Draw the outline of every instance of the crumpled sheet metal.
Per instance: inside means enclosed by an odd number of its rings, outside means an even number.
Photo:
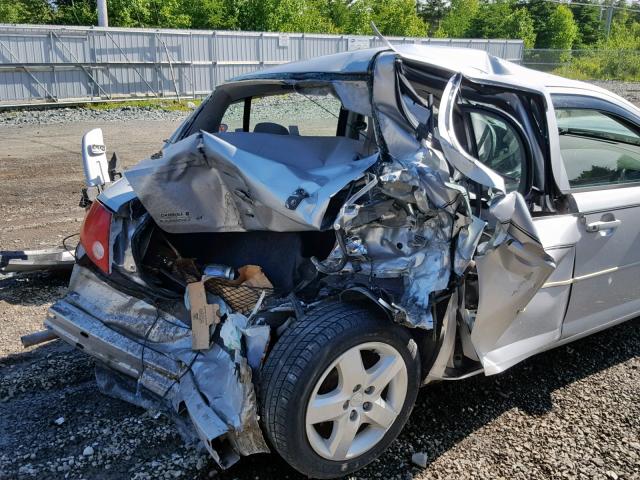
[[[371,116],[371,105],[369,101],[369,88],[366,82],[362,81],[341,81],[337,80],[332,82],[332,85],[342,104],[345,109],[367,116]]]
[[[336,136],[332,145],[321,145],[326,139],[315,139],[319,152],[325,151],[333,159],[340,157],[350,159],[342,162],[331,161],[323,162],[322,157],[311,160],[310,155],[292,155],[289,163],[252,153],[232,145],[230,136],[214,136],[203,131],[166,148],[161,159],[144,161],[124,174],[138,195],[143,205],[162,229],[172,233],[213,232],[238,232],[255,230],[288,231],[319,230],[330,199],[350,182],[361,177],[378,159],[377,154],[354,160],[355,150],[360,144],[354,140]],[[287,208],[287,200],[299,189],[305,190],[297,208]],[[300,150],[304,141],[315,140],[292,136],[284,139]],[[346,155],[336,155],[337,151],[344,151]],[[245,140],[239,132],[238,141]]]
[[[487,223],[480,218],[474,216],[463,218],[464,225],[459,228],[454,259],[454,272],[459,276],[463,275],[465,271],[471,262],[475,253]]]
[[[149,391],[155,395],[144,394],[145,403],[155,399],[158,409],[166,409],[167,404],[172,406],[171,417],[185,418],[179,415],[184,411],[191,420],[192,428],[215,460],[224,468],[238,461],[239,456],[269,451],[259,428],[255,391],[251,378],[252,368],[239,350],[230,350],[215,342],[208,351],[194,352],[191,348],[191,331],[189,326],[170,313],[161,311],[147,302],[124,295],[96,277],[89,269],[76,265],[71,279],[68,296],[51,307],[52,316],[46,321],[65,341],[87,343],[83,351],[98,357],[110,367],[133,378],[137,382],[136,394],[125,394],[126,388],[110,388],[107,394],[116,395],[121,392],[125,400],[140,404],[142,391]],[[71,332],[75,328],[89,335],[85,338]],[[226,438],[234,449],[226,448],[220,438]]]
[[[371,192],[379,192],[406,205],[417,205],[418,212],[390,212],[375,221],[362,224],[356,216],[345,220],[339,216],[334,224],[345,229],[347,252],[354,256],[360,273],[374,275],[379,278],[403,277],[404,293],[399,303],[393,305],[396,321],[412,327],[432,329],[431,294],[447,288],[452,270],[450,246],[456,233],[461,232],[456,248],[454,272],[463,271],[468,266],[485,224],[480,220],[458,225],[455,221],[455,215],[461,208],[463,212],[470,212],[466,190],[450,181],[447,162],[441,153],[433,147],[430,140],[417,140],[415,131],[398,109],[396,91],[395,54],[382,52],[376,61],[373,89],[374,115],[392,161],[384,164],[378,173],[377,182]],[[338,265],[343,254],[337,245],[324,263]],[[356,271],[353,261],[348,261],[341,273]],[[350,209],[350,214],[359,210]]]
[[[419,210],[408,214],[393,213],[393,221],[378,220],[353,228],[339,217],[336,221],[337,226],[346,226],[347,248],[357,240],[360,251],[366,253],[359,262],[360,272],[372,274],[378,277],[402,277],[405,289],[399,304],[394,304],[396,321],[415,327],[429,329],[434,328],[430,302],[432,293],[446,289],[449,283],[452,267],[450,247],[453,238],[459,231],[463,234],[456,247],[455,271],[465,270],[470,261],[484,226],[477,222],[458,226],[454,220],[457,210],[470,211],[466,190],[451,183],[447,163],[443,155],[431,145],[431,140],[418,140],[413,126],[409,124],[398,108],[396,92],[396,56],[391,51],[378,55],[374,72],[373,95],[374,114],[388,153],[392,160],[381,167],[375,189],[387,196],[407,205],[416,205]],[[343,252],[337,247],[328,258],[328,262],[338,264]],[[348,262],[344,270],[354,270],[352,262]],[[357,215],[351,223],[358,224]]]
[[[471,334],[471,338],[485,369],[487,375],[503,371],[514,363],[500,353],[500,349],[493,350],[499,339],[528,304],[557,266],[554,259],[544,251],[522,195],[516,192],[494,198],[490,207],[490,214],[496,221],[492,238],[478,247],[478,253],[475,258],[478,275],[479,303]]]
[[[430,301],[430,294],[447,288],[452,270],[450,246],[457,229],[454,224],[454,214],[462,204],[464,210],[468,209],[464,190],[447,183],[448,174],[440,169],[441,159],[429,144],[418,145],[413,155],[407,158],[390,162],[381,169],[375,189],[386,196],[418,206],[419,210],[409,213],[402,209],[388,212],[377,220],[363,224],[359,224],[357,215],[348,222],[337,219],[336,224],[346,226],[347,248],[356,243],[359,250],[350,253],[356,257],[359,272],[381,278],[402,277],[405,289],[399,303],[392,306],[396,309],[395,320],[413,327],[432,329],[433,325]],[[458,249],[462,253],[456,264],[466,268],[481,232],[472,231],[472,241],[462,243]],[[336,246],[325,263],[338,264],[342,256],[340,248]],[[346,264],[341,273],[356,271],[353,260]]]
[[[500,175],[466,152],[457,139],[454,129],[454,109],[462,81],[462,74],[455,74],[448,83],[443,93],[440,105],[440,112],[438,118],[438,137],[445,156],[451,165],[467,177],[481,184],[502,192],[506,192],[504,180]]]
[[[538,234],[532,218],[529,212],[525,201],[521,194],[517,192],[511,192],[511,193],[494,197],[491,202],[489,208],[489,217],[491,221],[495,221],[494,228],[495,232],[491,241],[482,248],[488,248],[499,245],[508,237],[510,237],[524,244],[528,244],[535,245],[542,255],[543,254],[550,258],[544,251]]]
[[[407,158],[414,155],[421,145],[416,140],[414,128],[405,119],[398,107],[396,93],[396,65],[397,55],[393,52],[382,52],[377,56],[374,69],[373,94],[373,113],[389,154],[394,158]]]

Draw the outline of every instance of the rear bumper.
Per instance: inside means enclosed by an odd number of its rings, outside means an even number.
[[[226,468],[236,462],[240,456],[269,451],[258,426],[256,398],[251,378],[251,370],[242,354],[214,343],[209,350],[197,352],[191,351],[191,331],[182,305],[156,306],[123,293],[103,281],[87,268],[76,265],[73,272],[68,295],[51,306],[45,325],[52,329],[61,339],[94,357],[112,370],[129,377],[137,388],[127,390],[123,388],[109,389],[107,393],[148,408],[150,398],[156,401],[155,407],[169,411],[173,417],[180,417],[193,427],[192,432],[198,436],[208,451],[221,467]]]
[[[71,270],[75,262],[73,254],[65,249],[43,249],[41,250],[5,251],[0,252],[0,273],[9,273],[28,272],[46,270]]]

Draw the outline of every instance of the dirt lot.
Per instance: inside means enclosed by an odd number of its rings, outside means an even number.
[[[78,232],[84,212],[78,205],[83,179],[82,165],[80,155],[80,143],[83,133],[95,127],[102,127],[109,154],[115,149],[125,165],[131,165],[157,151],[161,147],[163,139],[167,138],[178,125],[180,121],[138,121],[52,124],[15,126],[0,126],[0,210],[2,217],[2,227],[0,231],[0,250],[58,245],[64,236]]]
[[[357,474],[362,478],[563,478],[640,479],[640,320],[635,320],[568,346],[536,356],[502,375],[439,384],[422,391],[407,428],[382,458]],[[65,292],[66,278],[54,275],[36,274],[0,279],[0,478],[227,478],[231,479],[298,478],[297,474],[273,454],[247,458],[227,472],[218,472],[205,454],[183,445],[177,431],[166,418],[99,394],[95,383],[91,359],[57,341],[25,352],[19,345],[19,335],[39,329],[49,304]],[[179,121],[172,120],[67,123],[59,125],[0,126],[0,250],[55,245],[65,236],[78,231],[83,212],[77,205],[82,179],[79,146],[81,134],[93,126],[103,126],[109,151],[115,147],[127,165],[155,152]],[[428,465],[424,470],[411,464],[411,454],[420,451],[428,453]]]

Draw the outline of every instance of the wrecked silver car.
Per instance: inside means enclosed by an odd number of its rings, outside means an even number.
[[[420,385],[481,374],[493,375],[534,354],[630,318],[640,311],[640,221],[640,111],[619,97],[592,86],[532,71],[474,50],[414,46],[386,47],[311,59],[241,76],[218,87],[175,133],[158,154],[128,170],[115,182],[99,130],[88,133],[83,142],[88,206],[68,295],[53,305],[45,324],[59,337],[98,359],[97,383],[105,393],[172,415],[185,438],[199,440],[223,469],[244,455],[275,450],[294,468],[311,477],[331,478],[355,471],[375,459],[399,433],[411,411]],[[260,108],[280,97],[304,99],[335,118],[332,128],[283,124],[296,106],[268,118]]]

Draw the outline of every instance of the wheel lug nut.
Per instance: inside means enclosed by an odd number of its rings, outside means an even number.
[[[363,408],[365,411],[369,411],[370,410],[372,406],[371,402],[364,402],[363,407]]]
[[[348,400],[344,402],[343,407],[344,410],[347,410],[349,406],[349,400]]]
[[[358,384],[353,388],[353,392],[358,392],[356,391],[360,390],[361,386],[362,385]]]
[[[350,419],[351,421],[355,421],[357,419],[358,415],[356,410],[352,410],[350,415]]]
[[[364,394],[372,394],[374,392],[375,388],[374,386],[370,386],[366,388],[364,392],[366,393]]]

